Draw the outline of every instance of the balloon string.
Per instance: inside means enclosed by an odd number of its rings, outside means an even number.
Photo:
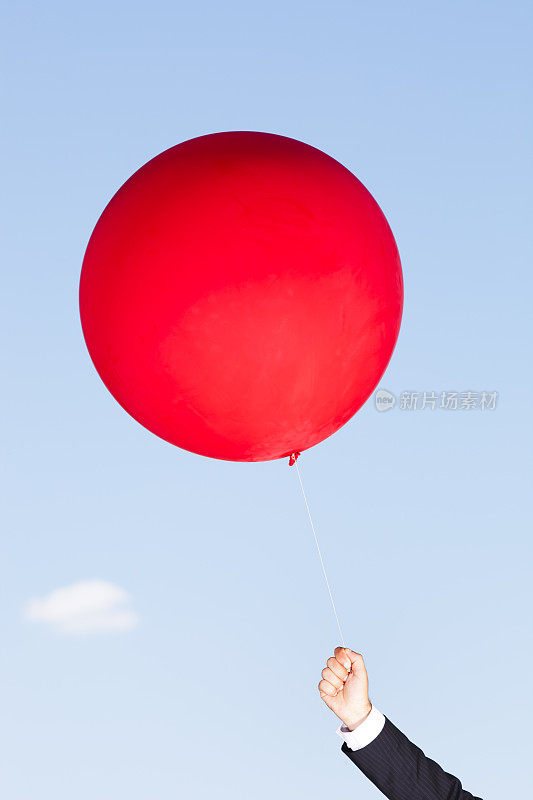
[[[325,567],[325,566],[311,514],[307,498],[302,481],[297,461],[293,461],[296,468],[301,489],[315,541],[323,573],[328,591],[339,632],[341,641],[343,647],[345,646],[344,639],[341,627],[335,605],[332,592]]]

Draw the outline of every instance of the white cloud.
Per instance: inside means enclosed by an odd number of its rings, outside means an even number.
[[[131,606],[131,598],[120,586],[101,580],[86,580],[55,590],[43,597],[30,599],[24,609],[24,616],[28,621],[45,623],[61,633],[71,634],[127,631],[138,625],[138,616]]]

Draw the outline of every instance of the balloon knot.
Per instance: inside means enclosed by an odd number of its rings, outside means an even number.
[[[293,466],[296,462],[298,458],[300,455],[300,451],[295,451],[290,455],[289,462],[289,466]]]

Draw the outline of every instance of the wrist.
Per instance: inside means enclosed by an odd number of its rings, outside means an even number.
[[[364,722],[371,712],[372,708],[370,701],[367,701],[362,707],[353,713],[346,715],[342,721],[351,732]]]

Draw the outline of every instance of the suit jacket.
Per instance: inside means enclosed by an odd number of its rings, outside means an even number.
[[[481,800],[464,789],[458,779],[447,773],[436,763],[429,758],[386,718],[384,727],[378,736],[365,747],[354,751],[349,748],[345,742],[341,749],[350,759],[381,791],[390,800]]]

